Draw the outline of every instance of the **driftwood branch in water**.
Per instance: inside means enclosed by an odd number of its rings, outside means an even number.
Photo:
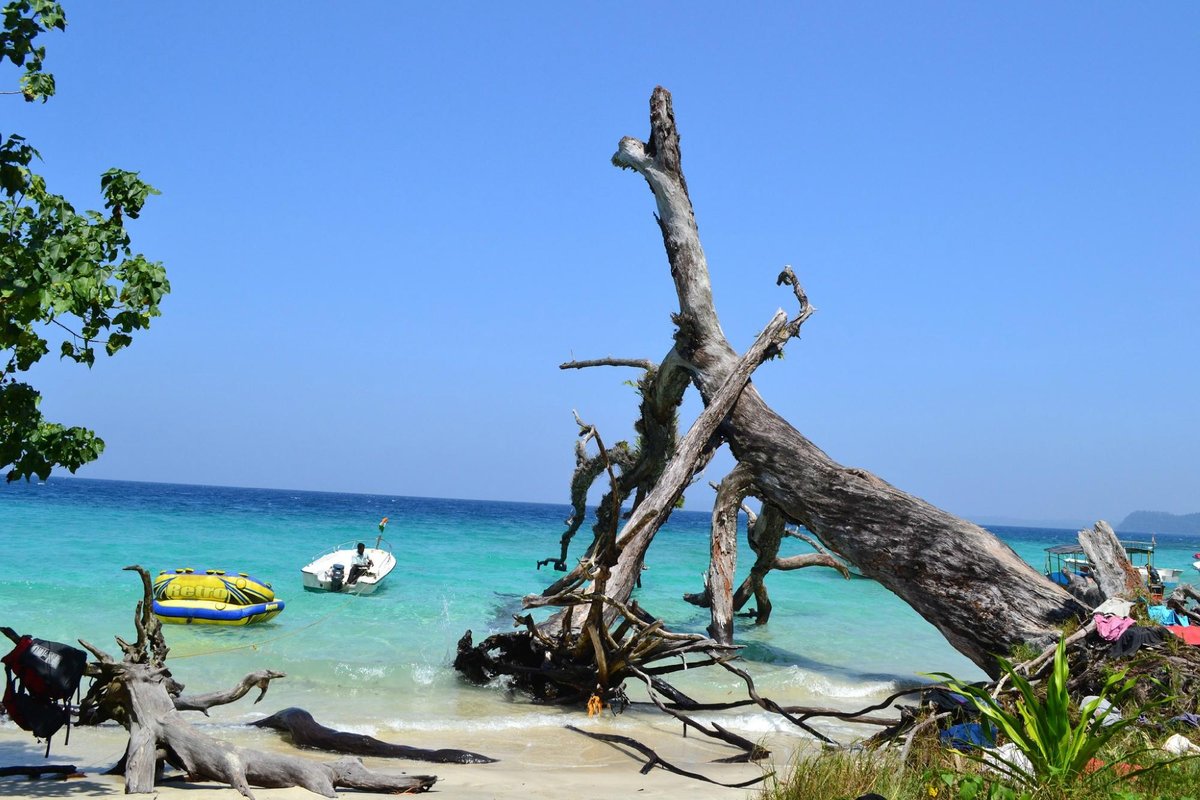
[[[240,699],[255,688],[260,689],[258,697],[253,701],[256,705],[263,699],[272,680],[286,677],[286,673],[269,670],[261,670],[244,676],[238,685],[228,690],[212,692],[198,695],[182,695],[174,697],[175,708],[180,711],[195,710],[200,711],[207,715],[209,708],[232,703]]]
[[[896,692],[878,702],[856,711],[846,711],[834,709],[804,706],[789,706],[783,707],[785,711],[803,721],[814,718],[829,717],[846,721],[888,726],[896,724],[897,719],[871,716],[871,712],[878,711],[889,707],[900,697],[927,691],[929,687],[914,687]],[[737,701],[713,703],[672,703],[667,705],[677,710],[699,711],[714,710],[727,710],[760,704],[751,698]]]
[[[734,595],[733,584],[736,567],[738,514],[741,505],[751,487],[751,474],[739,464],[718,485],[713,507],[710,540],[710,565],[707,573],[705,593],[709,602],[711,617],[708,633],[715,640],[725,644],[731,644],[733,640],[733,629]]]
[[[712,779],[700,774],[684,770],[662,759],[653,749],[630,737],[586,731],[567,724],[566,729],[583,735],[593,739],[610,743],[623,745],[643,754],[647,759],[641,770],[642,774],[646,774],[656,766],[679,775],[728,788],[743,788],[755,785],[774,775],[774,771],[747,781],[736,783],[723,783]]]
[[[773,608],[765,581],[767,574],[779,564],[778,554],[785,531],[785,518],[781,510],[773,504],[764,502],[761,513],[748,530],[749,543],[756,556],[755,562],[746,578],[733,597],[734,610],[739,612],[752,595],[756,600],[755,625],[768,624]],[[749,473],[749,469],[739,464],[739,468]]]
[[[719,661],[720,666],[742,678],[746,684],[749,695],[754,702],[765,710],[778,714],[793,724],[827,744],[834,744],[833,740],[813,728],[802,718],[790,713],[774,701],[759,695],[752,678],[747,672],[725,661]]]
[[[691,728],[706,736],[737,746],[745,751],[744,755],[736,758],[744,761],[759,760],[770,756],[769,750],[745,738],[731,732],[716,723],[711,723],[711,728],[707,728],[681,712],[663,703],[654,691],[654,682],[650,676],[633,667],[632,672],[645,683],[649,698],[660,710],[677,719],[687,728]]]
[[[319,724],[307,710],[291,707],[249,724],[256,727],[269,728],[289,733],[294,746],[362,756],[397,758],[436,763],[475,764],[495,763],[496,759],[472,752],[455,749],[427,749],[389,743],[367,735],[339,731]]]
[[[724,646],[702,635],[677,633],[665,629],[661,620],[648,618],[636,603],[624,604],[603,595],[576,593],[558,599],[566,605],[564,623],[552,637],[527,616],[518,619],[525,630],[490,636],[475,647],[469,630],[460,640],[454,667],[469,680],[482,684],[500,675],[510,676],[514,687],[546,702],[582,704],[593,696],[621,706],[625,701],[621,686],[637,667],[650,675],[655,690],[677,702],[693,701],[666,682],[654,677],[655,668],[645,668],[657,662],[670,663],[673,668],[690,657],[730,658],[737,648]],[[570,623],[573,618],[589,616],[582,629]],[[597,601],[610,609],[607,613],[594,613]]]

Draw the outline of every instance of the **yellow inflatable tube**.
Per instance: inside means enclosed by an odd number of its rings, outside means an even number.
[[[245,573],[228,573],[223,570],[194,570],[190,568],[183,568],[170,571],[163,571],[153,581],[153,596],[158,602],[179,601],[202,601],[210,603],[235,606],[247,606],[268,603],[276,599],[271,584],[257,579]]]
[[[283,611],[285,606],[284,602],[276,601],[246,605],[236,605],[212,601],[196,600],[170,600],[162,601],[154,600],[153,605],[153,612],[162,622],[178,624],[200,624],[234,626],[239,626],[268,621]]]

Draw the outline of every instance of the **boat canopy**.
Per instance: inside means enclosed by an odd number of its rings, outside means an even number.
[[[1122,541],[1121,545],[1128,556],[1139,555],[1151,556],[1155,550],[1154,543]],[[1053,555],[1084,554],[1084,549],[1079,543],[1058,545],[1046,548],[1045,553]]]

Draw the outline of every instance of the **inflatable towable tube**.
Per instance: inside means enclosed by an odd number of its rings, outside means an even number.
[[[246,625],[271,620],[284,610],[285,604],[276,599],[271,584],[244,573],[229,573],[224,570],[203,570],[188,568],[162,571],[153,581],[153,612],[162,622],[180,624]]]
[[[228,573],[223,570],[197,570],[184,568],[171,571],[162,571],[153,581],[153,595],[158,601],[175,600],[199,600],[240,605],[249,605],[269,602],[276,599],[271,584],[243,573]]]
[[[284,610],[286,604],[282,601],[276,601],[246,605],[238,605],[200,600],[172,600],[162,601],[154,600],[153,605],[153,612],[162,622],[177,624],[210,624],[232,626],[238,626],[264,622],[272,619]]]

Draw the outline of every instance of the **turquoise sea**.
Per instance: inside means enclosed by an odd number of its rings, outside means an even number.
[[[0,623],[43,638],[71,641],[80,638],[115,653],[114,636],[133,637],[133,609],[142,592],[138,578],[121,567],[136,563],[156,572],[186,566],[246,572],[271,582],[287,609],[272,622],[242,628],[166,625],[173,673],[193,691],[229,687],[248,671],[269,667],[287,672],[259,707],[241,703],[221,712],[231,724],[289,705],[304,705],[324,723],[362,732],[496,730],[561,724],[562,711],[532,705],[499,686],[478,688],[461,683],[450,666],[458,638],[470,628],[478,641],[491,632],[510,629],[522,595],[540,590],[560,574],[535,568],[536,560],[555,554],[567,506],[53,478],[45,483],[18,483],[0,487],[0,542],[7,566],[0,590]],[[857,707],[937,670],[973,680],[980,672],[948,646],[938,632],[880,585],[865,579],[845,580],[830,570],[808,569],[767,578],[775,610],[768,626],[760,628],[741,620],[736,634],[761,693],[779,701]],[[677,630],[704,631],[708,613],[682,602],[682,593],[699,590],[708,556],[708,514],[677,511],[651,548],[638,601]],[[304,592],[298,572],[313,556],[347,539],[371,542],[384,515],[399,565],[376,595],[362,597]],[[1075,540],[1070,530],[998,528],[994,532],[1040,569],[1045,547]],[[684,690],[714,701],[744,696],[736,680],[722,671],[692,670],[680,676]],[[1191,553],[1200,550],[1200,538],[1159,536],[1156,563],[1193,573]],[[772,729],[778,722],[754,713],[739,713],[724,722],[750,731]],[[590,534],[584,529],[571,553],[580,555]],[[750,566],[744,557],[739,578]]]

